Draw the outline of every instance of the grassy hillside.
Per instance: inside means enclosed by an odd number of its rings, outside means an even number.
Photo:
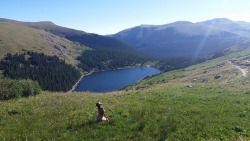
[[[245,49],[244,51],[219,58],[215,60],[204,63],[181,70],[166,73],[150,78],[146,79],[123,91],[105,94],[81,93],[46,93],[33,97],[0,102],[0,138],[3,140],[181,140],[185,141],[192,140],[250,140],[250,104],[249,75],[243,76],[239,68],[247,67],[250,56],[250,49]],[[103,102],[110,123],[96,123],[97,110],[94,104],[99,101]]]
[[[180,86],[169,85],[166,87],[162,86],[158,86],[152,89],[138,91],[124,92],[117,92],[105,95],[101,94],[77,93],[64,94],[60,93],[51,93],[23,99],[1,102],[0,117],[0,138],[3,140],[166,140],[223,140],[250,139],[250,102],[250,95],[245,93],[230,90],[215,86],[195,86],[191,88]],[[94,104],[98,101],[103,101],[107,114],[110,119],[109,123],[96,123],[97,110]]]
[[[38,29],[44,30],[58,36],[63,37],[75,35],[79,35],[86,34],[86,32],[78,30],[68,28],[60,26],[57,25],[51,22],[21,22],[22,24],[33,28]]]
[[[48,55],[55,55],[61,58],[61,59],[65,59],[68,63],[75,64],[77,63],[75,59],[78,55],[79,56],[86,47],[75,44],[70,41],[44,31],[31,28],[22,25],[3,22],[0,22],[0,58],[2,58],[8,53],[13,53],[13,54],[25,51],[31,51],[40,52],[44,53]]]
[[[25,22],[19,21],[8,19],[0,18],[0,22],[4,22],[9,23],[23,25],[37,29],[45,30],[46,31],[59,36],[62,37],[70,36],[75,35],[79,35],[84,34],[87,32],[77,30],[64,27],[60,26],[57,25],[52,22],[48,21],[36,22]]]
[[[244,69],[247,73],[250,69],[249,60],[250,62],[250,48],[245,47],[246,46],[250,44],[248,43],[239,46],[237,47],[240,48],[244,46],[244,49],[234,53],[212,60],[193,66],[184,69],[161,74],[157,76],[147,78],[131,86],[124,89],[128,89],[126,90],[133,89],[144,89],[148,87],[153,87],[158,84],[165,85],[171,84],[176,85],[192,86],[193,85],[215,85],[223,87],[227,87],[231,89],[240,90],[250,91],[249,87],[250,83],[249,78],[248,80],[249,76],[248,72],[244,77],[240,69]],[[219,78],[215,79],[217,75]]]

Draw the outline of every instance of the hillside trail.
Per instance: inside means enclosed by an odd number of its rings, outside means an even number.
[[[248,70],[240,67],[240,66],[235,65],[235,67],[239,69],[242,73],[242,74],[245,78],[248,72]]]
[[[247,68],[243,68],[238,65],[232,64],[231,60],[230,63],[231,64],[241,71],[243,76],[246,77],[248,72],[248,69]]]

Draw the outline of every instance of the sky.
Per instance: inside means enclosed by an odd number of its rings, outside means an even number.
[[[250,0],[1,0],[0,9],[0,18],[4,18],[21,21],[37,22],[38,21],[51,21],[58,25],[84,31],[91,33],[96,33],[102,35],[113,34],[125,29],[144,24],[153,25],[159,25],[166,24],[178,21],[185,21],[198,22],[218,18],[228,18],[235,21],[245,21],[250,22]]]

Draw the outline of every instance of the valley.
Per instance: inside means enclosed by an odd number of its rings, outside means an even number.
[[[73,78],[76,84],[80,77],[78,74],[84,74],[93,71],[107,70],[120,68],[124,68],[128,66],[134,67],[139,65],[143,66],[148,62],[155,61],[152,58],[133,49],[124,43],[115,39],[95,34],[59,26],[51,22],[24,22],[0,18],[0,24],[1,28],[0,35],[1,42],[0,47],[0,53],[1,63],[0,69],[5,69],[3,74],[6,78],[17,79],[30,79],[39,82],[43,89],[43,90],[56,91],[68,91],[73,86],[72,82],[69,83],[66,81],[71,80],[72,73],[67,75],[61,83],[59,76],[66,73],[62,71],[59,75],[55,76],[58,69],[56,65],[46,68],[42,68],[38,71],[31,66],[33,65],[40,68],[44,64],[36,62],[33,64],[29,62],[29,52],[40,53],[47,57],[53,56],[58,58],[68,64],[73,66],[77,71],[77,78]],[[24,60],[20,62],[13,59],[8,60],[8,53],[15,56],[24,55],[26,62]],[[27,64],[30,64],[30,72],[21,67]],[[37,74],[40,72],[48,72],[42,75],[47,77],[41,77]],[[6,67],[8,63],[12,65],[11,69],[7,70]],[[53,86],[52,79],[60,86]],[[57,63],[55,58],[52,63]],[[64,71],[68,72],[72,71],[69,69]],[[38,61],[41,58],[37,58]],[[43,60],[49,60],[48,58]],[[23,75],[21,76],[16,75]]]
[[[3,130],[0,133],[0,137],[5,140],[25,139],[32,140],[39,139],[48,140],[52,138],[58,140],[64,140],[68,139],[77,140],[87,140],[90,138],[96,140],[100,140],[104,138],[108,140],[162,140],[164,139],[173,140],[177,139],[182,140],[249,140],[250,128],[249,122],[250,118],[249,102],[250,98],[249,91],[249,75],[245,78],[238,69],[227,60],[244,61],[244,58],[250,57],[249,49],[238,53],[223,57],[200,64],[183,69],[164,73],[144,80],[139,82],[133,86],[127,88],[127,91],[121,91],[109,93],[104,95],[95,93],[50,93],[46,92],[37,96],[1,102],[1,126]],[[110,120],[108,123],[96,123],[95,120],[97,112],[94,103],[100,100],[104,105],[107,114]],[[220,74],[221,78],[215,78],[216,74]]]
[[[51,22],[23,22],[5,19],[0,19],[0,72],[0,83],[1,87],[0,94],[0,140],[12,140],[250,140],[250,85],[249,72],[250,60],[249,23],[243,22],[236,22],[226,19],[216,19],[195,23],[181,21],[159,26],[152,26],[144,25],[122,31],[113,35],[103,36],[59,26]],[[69,91],[83,74],[94,71],[106,70],[148,65],[161,69],[163,72],[146,78],[117,91],[104,93],[76,92]],[[96,123],[97,110],[95,104],[98,100],[102,102],[110,122]]]

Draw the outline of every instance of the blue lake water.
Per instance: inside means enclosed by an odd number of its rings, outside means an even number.
[[[150,67],[137,67],[139,68],[134,68],[115,70],[96,72],[91,74],[83,77],[76,87],[75,91],[79,92],[81,91],[100,92],[109,92],[118,90],[124,87],[132,84],[148,76],[149,76],[160,73],[160,70]]]

